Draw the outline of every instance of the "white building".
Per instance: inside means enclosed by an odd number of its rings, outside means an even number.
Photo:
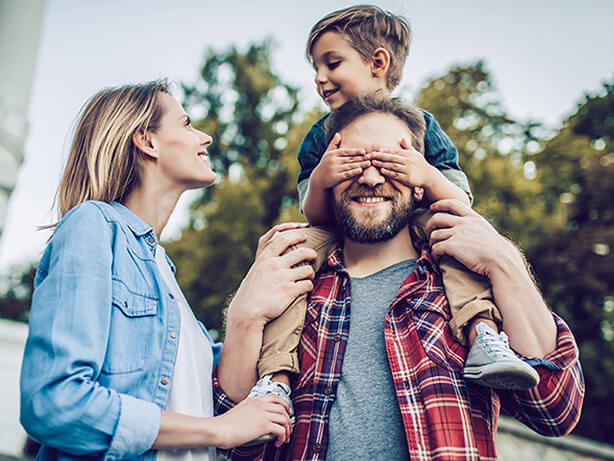
[[[43,14],[44,0],[0,0],[0,70],[0,141],[0,238],[4,227],[9,197],[15,185],[18,169],[23,161],[24,142],[27,132],[27,113],[30,93],[36,59]]]
[[[27,324],[5,320],[0,320],[0,454],[20,456],[26,439],[26,434],[19,422],[19,379],[21,363],[27,334]]]

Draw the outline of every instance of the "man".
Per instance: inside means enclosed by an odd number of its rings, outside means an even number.
[[[242,458],[332,460],[355,459],[496,459],[494,442],[500,403],[515,417],[542,434],[556,436],[570,432],[579,418],[584,386],[573,335],[563,321],[549,311],[534,284],[519,252],[472,209],[455,201],[439,201],[430,207],[435,212],[426,229],[430,235],[430,251],[408,233],[408,223],[421,191],[395,179],[375,160],[359,177],[337,183],[332,192],[336,226],[344,241],[316,276],[298,351],[301,371],[293,383],[293,400],[297,421],[290,444],[277,448],[268,443],[265,449],[235,450],[233,460]],[[539,386],[527,391],[495,391],[464,380],[461,373],[467,351],[452,336],[448,323],[450,315],[440,276],[433,258],[446,254],[454,257],[470,269],[489,278],[511,347],[540,374]],[[399,149],[401,138],[412,139],[413,134],[395,111],[408,109],[389,99],[376,108],[358,99],[331,114],[329,126],[332,133],[340,132],[343,146],[364,148],[368,152]],[[233,405],[216,385],[218,411]]]

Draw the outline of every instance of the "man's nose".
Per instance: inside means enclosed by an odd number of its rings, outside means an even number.
[[[377,185],[385,183],[385,177],[381,173],[377,167],[370,166],[364,170],[358,179],[358,183],[367,185],[371,187],[375,187]]]

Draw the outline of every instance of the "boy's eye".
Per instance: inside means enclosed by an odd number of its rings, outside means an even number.
[[[341,62],[342,61],[331,61],[333,62],[329,62],[327,65],[330,70],[333,70],[338,67]]]

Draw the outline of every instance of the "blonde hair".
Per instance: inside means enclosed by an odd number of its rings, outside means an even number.
[[[391,13],[373,5],[356,5],[332,12],[327,15],[315,24],[311,30],[306,44],[306,57],[312,63],[312,50],[315,43],[320,36],[326,32],[332,31],[343,37],[361,56],[365,61],[369,61],[377,48],[382,47],[390,53],[390,65],[386,77],[386,86],[392,91],[400,82],[405,61],[409,51],[411,31],[408,21],[404,18]]]
[[[71,208],[87,200],[96,200],[108,202],[115,201],[122,203],[139,183],[141,152],[133,143],[132,138],[135,133],[149,131],[155,132],[159,128],[162,111],[158,98],[160,92],[169,93],[168,83],[165,79],[138,84],[104,89],[95,94],[82,108],[77,123],[66,166],[59,187],[56,200],[60,220]]]

